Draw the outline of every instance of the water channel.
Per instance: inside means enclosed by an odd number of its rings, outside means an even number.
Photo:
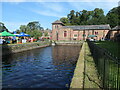
[[[80,48],[82,47],[78,46],[74,45],[75,46],[69,45],[70,46],[63,45],[65,46],[51,46],[43,48],[31,50],[19,53],[14,54],[9,56],[6,56],[2,57],[3,68],[2,69],[2,87],[5,88],[67,88],[65,89],[69,88],[73,74],[76,64],[79,54]]]

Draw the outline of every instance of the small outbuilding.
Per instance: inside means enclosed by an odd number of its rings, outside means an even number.
[[[108,38],[111,40],[116,41],[120,41],[120,26],[117,26],[113,28],[108,32]]]

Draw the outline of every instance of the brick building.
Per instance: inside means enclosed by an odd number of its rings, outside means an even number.
[[[47,30],[42,31],[43,34],[42,37],[47,39],[51,39],[52,37],[52,30],[49,29]],[[47,35],[46,36],[46,34],[47,34]]]
[[[115,27],[110,30],[109,31],[107,37],[111,40],[116,41],[120,41],[120,26],[117,26]]]
[[[72,26],[66,26],[60,21],[58,20],[52,23],[52,40],[84,40],[92,38],[98,40],[99,40],[103,38],[103,39],[105,38],[107,34],[110,29],[110,28],[109,24],[105,25],[86,25]]]

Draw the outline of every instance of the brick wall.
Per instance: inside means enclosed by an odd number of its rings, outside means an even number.
[[[109,30],[73,30],[69,28],[62,28],[62,25],[60,24],[53,24],[52,27],[52,40],[86,40],[88,35],[97,35],[97,37],[93,38],[99,40],[103,38],[105,38],[105,37],[107,34]],[[83,34],[85,34],[85,37],[83,37]],[[66,35],[63,34],[66,32]]]

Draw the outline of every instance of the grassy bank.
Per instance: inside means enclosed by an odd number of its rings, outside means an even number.
[[[94,58],[95,63],[99,74],[99,78],[101,79],[103,89],[104,88],[110,88],[110,89],[114,88],[119,90],[120,86],[120,72],[119,74],[120,68],[119,70],[120,66],[119,68],[120,65],[118,64],[120,64],[118,59],[115,57],[119,57],[119,53],[120,47],[118,42],[105,41],[103,42],[93,42],[95,43],[88,42],[93,56]]]
[[[120,55],[120,42],[106,41],[98,41],[100,42],[95,42],[95,44],[101,47],[106,49],[108,51],[113,55],[117,57],[120,57],[119,53]]]

